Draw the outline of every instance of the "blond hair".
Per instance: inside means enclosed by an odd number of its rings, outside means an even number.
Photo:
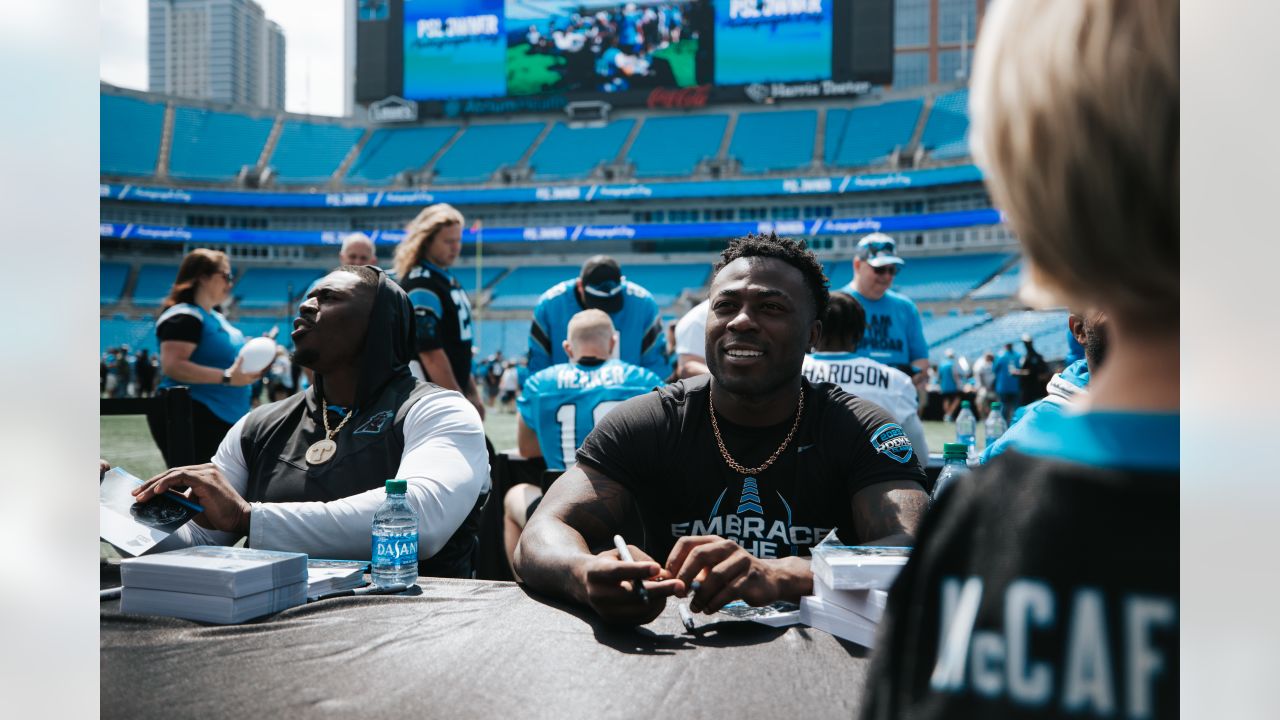
[[[607,350],[613,337],[615,329],[609,314],[597,309],[587,309],[574,314],[567,325],[567,339],[576,356],[581,354],[580,348],[583,344],[598,345],[598,349]]]
[[[1006,214],[1030,261],[1023,296],[1033,305],[1099,306],[1140,326],[1161,330],[1177,326],[1179,297],[1179,131],[1178,4],[1176,0],[1007,0],[991,5],[976,50],[970,99],[973,155],[982,168],[995,203]]]
[[[396,274],[402,280],[407,279],[409,273],[422,259],[424,252],[441,228],[456,224],[461,226],[464,222],[464,217],[457,209],[447,203],[437,203],[424,208],[406,227],[406,237],[400,242],[395,251],[393,263]]]

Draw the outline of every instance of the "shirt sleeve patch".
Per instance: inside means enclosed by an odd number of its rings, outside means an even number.
[[[913,455],[913,448],[910,440],[900,425],[896,423],[886,423],[877,428],[871,435],[870,441],[875,451],[903,465],[910,461]]]

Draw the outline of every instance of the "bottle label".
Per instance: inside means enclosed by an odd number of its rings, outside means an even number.
[[[372,562],[374,566],[385,565],[416,564],[418,549],[418,537],[416,533],[409,535],[383,536],[373,535],[372,540]]]

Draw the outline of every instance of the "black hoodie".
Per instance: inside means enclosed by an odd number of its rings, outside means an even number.
[[[443,391],[438,386],[416,380],[407,368],[415,347],[412,307],[406,293],[377,268],[379,280],[361,356],[354,415],[335,436],[337,452],[329,462],[311,467],[304,458],[307,448],[325,437],[320,405],[324,380],[320,374],[309,390],[274,403],[261,406],[247,415],[240,439],[249,477],[244,499],[252,502],[283,502],[332,501],[384,486],[385,480],[396,477],[404,447],[403,423],[410,408],[424,397]],[[446,577],[469,577],[481,508],[487,496],[483,494],[472,512],[441,550],[430,559],[419,559],[419,574]]]

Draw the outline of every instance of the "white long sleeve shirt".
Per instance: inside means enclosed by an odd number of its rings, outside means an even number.
[[[406,499],[418,516],[420,560],[438,552],[470,513],[481,493],[490,488],[488,458],[483,428],[478,412],[459,392],[449,391],[427,395],[408,410],[403,427],[405,443],[396,479],[408,480]],[[383,487],[329,502],[252,503],[248,546],[255,548],[303,552],[318,558],[369,559],[372,515],[386,498]],[[248,470],[242,450],[241,439],[244,417],[228,431],[212,462],[242,497],[248,485]],[[157,547],[157,551],[202,544],[229,545],[238,540],[237,534],[208,530],[189,522]]]

